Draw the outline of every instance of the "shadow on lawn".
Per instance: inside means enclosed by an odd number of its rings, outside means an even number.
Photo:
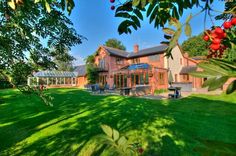
[[[90,96],[89,93],[78,90],[66,90],[51,90],[55,99],[53,108],[48,108],[38,102],[30,103],[32,108],[28,110],[23,104],[29,102],[29,99],[24,99],[20,106],[14,106],[16,110],[11,113],[13,117],[9,119],[1,118],[0,123],[6,122],[10,122],[15,119],[12,124],[6,126],[0,127],[0,140],[7,140],[0,146],[0,150],[5,150],[0,155],[23,155],[78,155],[82,149],[86,148],[88,141],[92,140],[92,137],[102,133],[99,125],[106,124],[119,130],[124,134],[129,136],[131,140],[141,142],[145,149],[144,155],[183,155],[183,153],[200,153],[209,151],[207,145],[203,144],[201,140],[211,140],[212,143],[218,140],[222,140],[222,143],[227,137],[229,142],[236,139],[232,128],[235,127],[235,118],[234,116],[236,108],[235,104],[218,101],[210,100],[198,97],[191,97],[179,100],[167,101],[160,101],[114,96]],[[227,153],[236,152],[234,148],[236,141],[232,146],[222,147],[223,151],[229,151]],[[13,103],[14,99],[5,99],[9,103]],[[43,113],[37,117],[36,113]],[[225,112],[230,112],[233,114],[225,114]],[[234,126],[230,126],[232,120]],[[220,153],[220,150],[215,152]],[[11,136],[15,134],[18,136]]]

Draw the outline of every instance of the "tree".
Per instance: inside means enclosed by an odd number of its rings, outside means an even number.
[[[122,42],[114,38],[110,39],[108,39],[105,43],[104,45],[110,47],[111,47],[122,50],[126,50],[126,48],[122,43]]]
[[[55,63],[55,68],[60,71],[73,71],[73,62],[75,59],[74,57],[69,54],[69,50],[65,50],[65,52],[64,53],[60,55],[56,55],[54,58],[53,62]]]
[[[22,74],[21,72],[29,72],[27,71],[23,71],[24,62],[29,59],[25,53],[29,53],[31,62],[37,67],[48,68],[54,68],[54,64],[51,59],[58,56],[64,56],[59,59],[71,57],[65,53],[65,50],[69,50],[73,45],[81,44],[84,37],[78,34],[74,28],[72,23],[62,10],[65,10],[65,5],[69,12],[73,7],[73,1],[68,2],[63,0],[59,3],[54,1],[41,0],[34,1],[32,0],[5,0],[0,2],[0,70],[6,71],[11,71],[11,76],[15,77],[14,84],[15,85],[25,84],[25,77],[21,77],[21,75],[27,76],[29,74],[27,73]],[[37,93],[46,104],[50,104],[50,100],[52,98],[41,92]],[[22,87],[16,86],[20,91],[29,92],[25,90],[35,91],[28,87]],[[55,49],[52,52],[51,49]]]
[[[182,43],[182,49],[187,52],[188,52],[189,56],[206,56],[208,53],[208,47],[207,49],[208,43],[203,40],[202,38],[203,34],[199,34],[199,35],[188,38],[187,40]]]
[[[20,62],[14,64],[11,69],[10,71],[10,75],[12,80],[11,81],[14,85],[18,86],[19,85],[25,85],[27,84],[27,80],[28,76],[32,74],[33,68],[28,64],[24,62],[20,61]]]
[[[95,55],[90,55],[85,59],[86,61],[85,60],[86,64],[86,70],[88,82],[90,84],[95,84],[97,82],[98,76],[98,69],[94,63],[95,61]]]
[[[56,3],[52,4],[50,13],[46,12],[44,7],[39,3],[34,4],[34,1],[24,1],[22,5],[18,5],[12,10],[5,2],[7,1],[0,1],[0,27],[1,25],[0,34],[0,67],[8,68],[16,62],[16,60],[22,60],[27,59],[25,53],[29,52],[36,64],[42,64],[46,61],[51,61],[51,58],[57,56],[65,56],[65,49],[71,50],[69,48],[77,44],[82,44],[81,40],[85,38],[77,34],[75,30],[72,26],[72,22],[66,17],[64,13],[59,10],[63,9]],[[53,51],[49,50],[51,49],[56,49]],[[46,47],[44,44],[46,41]]]

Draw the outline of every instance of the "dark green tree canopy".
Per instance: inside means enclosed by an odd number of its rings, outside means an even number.
[[[21,2],[24,4],[15,5],[15,9],[12,9],[12,5],[7,5],[6,1],[1,1],[0,4],[0,65],[3,69],[15,64],[16,60],[21,60],[28,59],[25,54],[30,53],[32,59],[36,64],[41,65],[48,61],[52,61],[52,58],[59,56],[66,56],[61,58],[62,60],[70,57],[68,54],[64,53],[66,49],[70,50],[71,47],[77,44],[81,44],[83,37],[76,32],[71,21],[64,14],[60,5],[56,3],[50,5],[50,14],[46,11],[44,6],[39,3],[34,3],[34,1],[28,1],[26,0]],[[46,41],[46,45],[44,44]]]
[[[199,34],[199,35],[188,38],[187,40],[182,43],[182,49],[190,55],[188,56],[206,56],[208,52],[208,43],[202,39],[203,35],[204,34]]]
[[[114,38],[110,39],[108,39],[105,43],[104,45],[110,47],[116,48],[122,50],[126,50],[126,48],[121,41],[118,40]]]

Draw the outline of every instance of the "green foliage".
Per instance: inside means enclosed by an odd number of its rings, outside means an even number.
[[[86,64],[86,70],[88,82],[90,84],[95,84],[97,82],[98,78],[98,70],[96,66],[92,64]]]
[[[233,14],[225,13],[226,12],[231,11],[236,5],[236,1],[232,0],[233,1],[229,0],[225,2],[225,12],[215,17],[216,20],[228,20],[232,18],[233,16]]]
[[[72,22],[66,16],[56,4],[50,4],[51,12],[47,13],[41,3],[34,3],[34,1],[24,0],[22,5],[17,5],[15,9],[10,8],[3,2],[5,1],[0,1],[0,27],[1,25],[0,34],[0,66],[8,67],[14,64],[15,60],[21,60],[26,58],[25,52],[29,52],[32,58],[32,61],[39,65],[43,65],[47,64],[52,61],[51,57],[59,56],[63,56],[65,49],[68,50],[73,46],[77,44],[80,44],[83,37],[77,34],[75,30],[72,26]],[[47,44],[42,44],[46,41]],[[54,48],[54,51],[49,50]]]
[[[30,1],[32,1],[36,4],[41,4],[48,13],[51,13],[52,9],[52,8],[56,6],[64,11],[66,9],[69,14],[70,15],[75,5],[74,0],[57,0],[59,1],[55,0],[9,0],[7,3],[11,9],[15,10],[17,8],[22,7],[20,6],[25,5]]]
[[[199,34],[199,35],[188,38],[187,40],[183,42],[181,46],[184,51],[188,53],[190,57],[197,56],[206,56],[208,54],[208,50],[207,48],[208,44],[207,42],[203,40],[203,34]]]
[[[105,134],[99,135],[94,137],[95,140],[97,140],[97,144],[95,148],[93,149],[88,148],[89,152],[91,155],[95,153],[101,155],[107,155],[107,154],[115,156],[137,156],[138,154],[135,148],[131,142],[129,141],[127,137],[120,135],[119,131],[107,125],[101,125],[101,127],[103,131]],[[96,153],[96,151],[100,151],[97,149],[100,149],[102,147],[103,150],[99,152],[101,153]],[[88,151],[84,151],[84,153],[88,153]]]
[[[90,55],[85,59],[86,65],[86,70],[88,82],[90,84],[95,84],[97,82],[98,78],[98,69],[94,63],[95,59],[95,56],[94,55]]]
[[[226,91],[227,94],[229,94],[233,93],[236,89],[236,80],[235,80],[231,82]]]
[[[9,81],[8,77],[6,75],[3,71],[0,70],[0,89],[12,88],[13,86]]]
[[[70,55],[68,50],[67,50],[60,55],[58,55],[54,56],[54,60],[53,61],[56,65],[56,69],[60,71],[73,71],[73,62],[75,59],[74,57]],[[55,53],[57,53],[56,51]]]
[[[32,95],[37,95],[43,102],[45,104],[52,107],[53,105],[52,101],[54,98],[50,95],[46,94],[44,91],[44,89],[41,89],[40,86],[36,87],[33,88],[33,87],[26,85],[18,85],[16,86],[18,90],[25,94]]]
[[[108,39],[105,43],[104,45],[110,47],[111,47],[122,50],[126,50],[126,48],[122,43],[122,42],[114,38],[110,39]]]
[[[230,48],[226,49],[225,54],[225,59],[226,59],[231,62],[236,62],[236,46],[234,46],[230,49],[228,49]]]
[[[159,94],[168,92],[168,90],[166,89],[156,89],[154,92],[154,94],[158,95]]]
[[[30,65],[26,63],[21,61],[22,62],[15,63],[12,67],[10,71],[10,75],[12,79],[11,80],[12,83],[17,86],[18,85],[23,85],[27,84],[27,80],[28,76],[30,76],[31,75],[33,70],[31,66]]]
[[[203,87],[208,87],[209,92],[210,91],[215,90],[222,87],[229,78],[233,78],[236,77],[236,65],[235,63],[217,59],[212,59],[208,62],[203,62],[198,64],[198,67],[202,69],[204,71],[200,71],[192,72],[191,75],[194,76],[203,78],[207,78],[208,79],[204,82]],[[226,93],[231,93],[236,90],[235,84],[234,83],[236,82],[232,82],[231,85],[229,85]]]
[[[169,18],[174,18],[179,19],[183,14],[183,10],[186,9],[191,8],[194,6],[199,6],[199,0],[190,1],[188,0],[181,0],[167,1],[145,0],[129,0],[131,1],[127,1],[116,9],[116,17],[119,17],[124,19],[119,26],[118,30],[120,34],[125,33],[127,34],[132,32],[131,28],[135,29],[136,30],[141,27],[140,25],[140,21],[143,20],[143,14],[146,13],[146,15],[149,19],[149,24],[154,23],[154,28],[164,27],[164,25],[171,19]],[[186,25],[187,35],[190,30],[190,29],[189,25]],[[207,0],[207,3],[212,3],[212,1],[208,2]]]

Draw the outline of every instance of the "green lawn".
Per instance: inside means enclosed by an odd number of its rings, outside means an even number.
[[[45,106],[38,97],[23,95],[15,90],[0,90],[0,96],[3,100],[0,105],[0,155],[56,155],[54,156],[63,155],[78,155],[92,137],[102,133],[100,126],[102,124],[107,124],[117,129],[131,140],[135,142],[140,142],[145,150],[143,155],[168,155],[172,156],[177,155],[236,155],[236,93],[229,96],[224,95],[218,96],[195,95],[179,100],[151,100],[136,98],[116,96],[92,96],[88,93],[77,89],[53,89],[49,91],[54,98],[54,107]]]

